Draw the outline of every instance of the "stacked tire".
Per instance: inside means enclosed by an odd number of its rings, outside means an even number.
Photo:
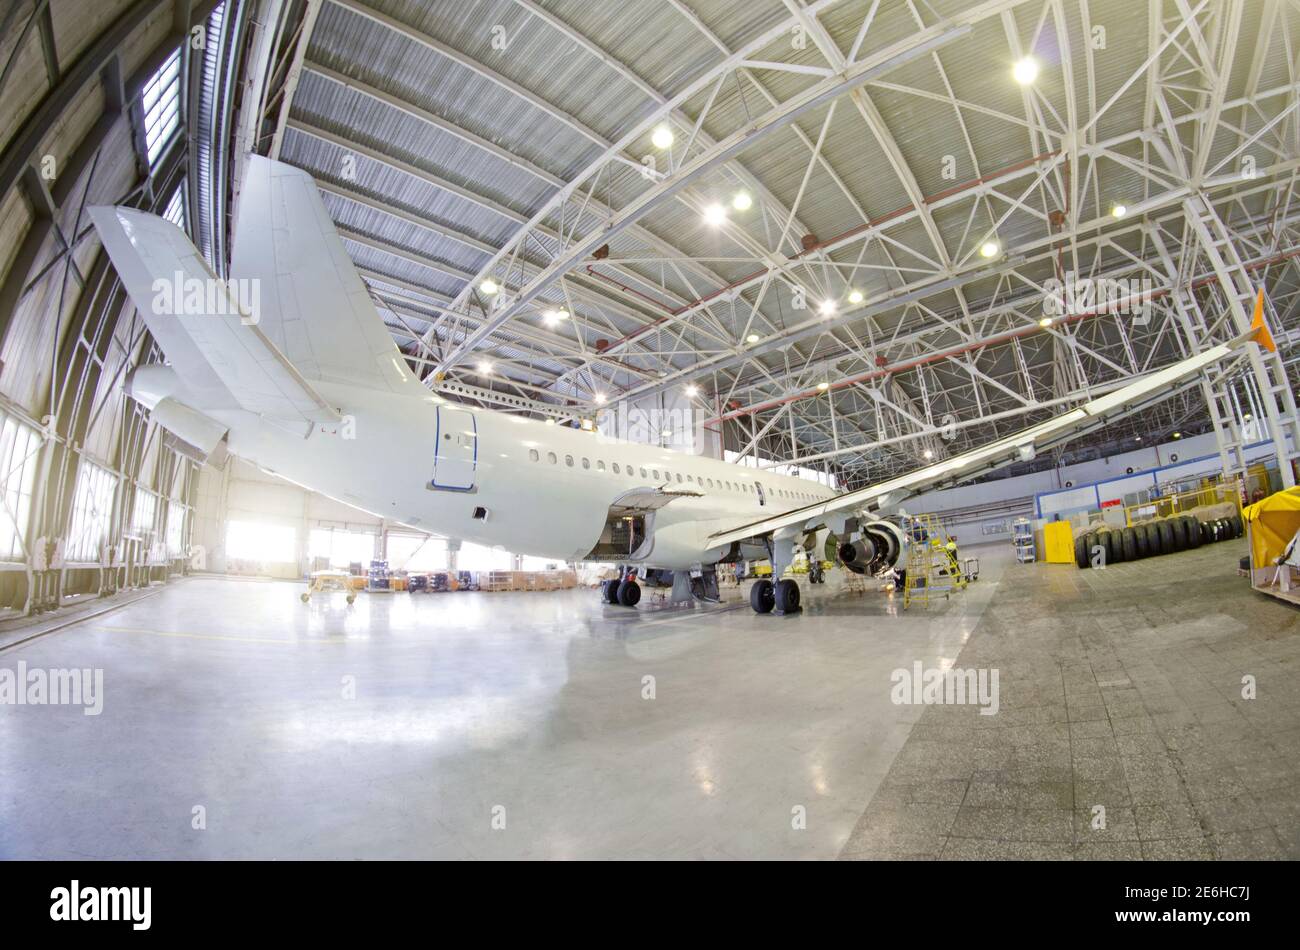
[[[1203,521],[1191,515],[1182,515],[1146,522],[1120,529],[1107,527],[1080,535],[1075,540],[1075,560],[1078,567],[1084,569],[1091,567],[1094,553],[1099,547],[1104,553],[1104,564],[1120,563],[1197,548],[1204,544],[1240,538],[1244,533],[1244,526],[1240,515]]]

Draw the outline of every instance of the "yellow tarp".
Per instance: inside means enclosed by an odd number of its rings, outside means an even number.
[[[1251,526],[1252,567],[1268,567],[1281,554],[1300,528],[1300,486],[1279,492],[1243,509],[1243,518]]]

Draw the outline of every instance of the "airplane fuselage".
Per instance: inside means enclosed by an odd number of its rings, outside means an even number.
[[[304,424],[285,424],[241,410],[205,410],[229,428],[229,451],[250,463],[320,493],[382,517],[440,535],[523,554],[566,560],[605,559],[594,553],[615,507],[631,493],[661,490],[679,494],[648,518],[646,542],[614,559],[675,570],[718,561],[729,548],[709,546],[708,537],[716,531],[833,497],[833,490],[813,482],[653,446],[613,439],[601,434],[448,403],[433,395],[410,395],[321,382],[317,390],[345,415],[341,425],[316,425],[306,435]]]

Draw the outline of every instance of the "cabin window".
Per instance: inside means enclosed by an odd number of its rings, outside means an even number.
[[[653,472],[653,477],[656,481],[660,480],[660,474],[659,470],[655,469],[651,471]]]
[[[529,457],[530,461],[534,462],[538,462],[540,458],[539,452],[535,449],[529,449]]]
[[[598,472],[605,472],[605,464],[603,460],[597,460],[596,466]]]
[[[643,479],[647,477],[647,471],[643,466],[640,470],[640,475]]]
[[[590,469],[590,462],[588,458],[584,457],[583,456],[582,460],[582,468],[585,470]]]
[[[612,463],[612,472],[615,474],[620,474],[620,467],[618,463]]]
[[[681,473],[679,472],[680,473],[676,473],[676,481],[680,484],[683,480]]]
[[[567,467],[574,467],[574,457],[570,455],[566,455],[565,460]]]
[[[557,455],[553,452],[548,452],[548,462],[553,465],[557,464],[558,460]]]

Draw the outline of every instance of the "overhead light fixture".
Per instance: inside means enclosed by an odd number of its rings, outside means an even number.
[[[1000,253],[1000,245],[995,241],[990,240],[986,242],[981,246],[980,251],[981,256],[987,259],[995,258]]]
[[[689,398],[694,398],[699,395],[699,387],[694,384],[690,384],[685,387],[685,395]]]
[[[480,374],[486,375],[491,373],[492,369],[492,362],[484,360],[479,362],[477,365],[477,369]]]
[[[1175,432],[1171,434],[1173,439],[1177,440],[1182,438],[1182,432]]]
[[[1136,441],[1143,441],[1143,437],[1140,435],[1136,435],[1135,437]]]
[[[1033,85],[1039,74],[1039,64],[1033,56],[1025,56],[1014,65],[1012,73],[1016,82],[1023,86]]]
[[[492,278],[487,278],[480,283],[480,290],[487,295],[495,295],[500,289],[498,284]]]
[[[1111,213],[1112,217],[1119,219],[1124,217],[1127,215],[1128,211],[1127,207],[1123,204],[1117,204],[1113,206]]]
[[[824,391],[829,390],[830,384],[824,381],[817,384],[817,389],[820,391]]]
[[[663,429],[660,434],[662,438],[671,438],[672,434],[671,429]]]
[[[668,149],[674,142],[674,135],[670,127],[665,124],[655,128],[651,137],[652,144],[657,148],[664,150]]]
[[[861,303],[864,299],[863,293],[859,290],[856,289],[851,291],[848,297],[849,302],[855,304]]]
[[[1053,322],[1053,317],[1045,316],[1039,320],[1039,327],[1047,328],[1051,326]]]
[[[757,334],[751,333],[746,338],[748,343],[753,344],[758,343],[761,337]]]
[[[826,300],[821,303],[819,307],[819,312],[824,316],[832,316],[836,311],[836,306],[833,300]]]
[[[665,370],[659,370],[658,373],[659,378],[665,378],[668,376],[668,372]]]
[[[594,397],[594,401],[599,405],[604,405],[607,400],[607,396],[602,392],[597,392]]]
[[[748,210],[752,207],[753,201],[752,196],[746,191],[742,190],[735,193],[732,200],[732,207],[737,211],[743,212]]]
[[[714,203],[706,207],[703,212],[703,216],[705,223],[713,227],[718,227],[725,223],[727,216],[725,208],[722,205]]]
[[[923,453],[923,457],[927,460],[933,459],[933,451],[929,449],[925,449]]]

